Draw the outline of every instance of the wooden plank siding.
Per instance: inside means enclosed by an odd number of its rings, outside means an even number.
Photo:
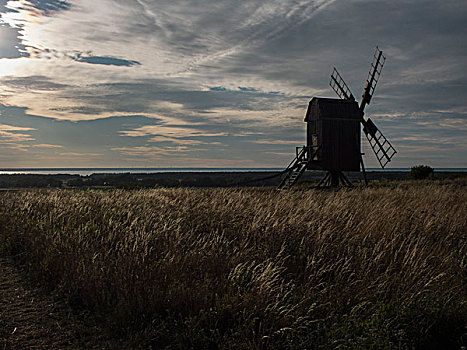
[[[357,103],[348,100],[324,98],[315,98],[310,101],[305,120],[307,123],[307,146],[321,146],[318,156],[318,161],[310,164],[309,169],[333,170],[348,171],[360,171],[360,156],[361,150],[360,133],[360,122],[362,117]]]

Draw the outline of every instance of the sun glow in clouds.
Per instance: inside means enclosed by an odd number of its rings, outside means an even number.
[[[167,165],[207,164],[214,159],[222,159],[223,164],[258,164],[275,167],[288,164],[293,153],[295,140],[300,145],[305,143],[303,116],[311,96],[334,96],[328,85],[330,71],[334,65],[347,72],[346,81],[356,95],[368,68],[366,58],[377,43],[388,53],[388,63],[378,88],[378,93],[368,111],[390,140],[397,140],[396,148],[404,149],[407,159],[417,158],[413,135],[425,146],[430,139],[450,140],[452,166],[466,163],[461,140],[465,138],[465,109],[467,72],[464,59],[467,49],[457,43],[465,41],[467,6],[449,0],[447,4],[392,1],[368,2],[350,2],[331,0],[282,0],[241,2],[234,0],[155,1],[79,0],[8,0],[0,7],[0,86],[0,124],[26,129],[9,130],[0,128],[1,135],[12,151],[3,159],[20,159],[13,149],[35,153],[37,160],[28,160],[25,164],[40,164],[42,159],[48,159],[59,165],[60,155],[89,160],[91,167],[97,158],[111,166],[128,164],[130,150],[137,151],[139,161],[156,158]],[[176,156],[178,151],[197,160],[192,162]],[[446,152],[440,142],[433,154]],[[393,166],[408,166],[412,164],[398,164],[396,159]],[[154,156],[144,158],[144,151]],[[373,15],[384,12],[384,17]]]

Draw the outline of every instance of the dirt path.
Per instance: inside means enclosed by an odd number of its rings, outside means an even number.
[[[100,330],[96,327],[87,326],[74,315],[69,307],[58,298],[50,295],[45,295],[44,291],[32,287],[21,275],[14,265],[6,259],[0,257],[0,350],[13,349],[113,349],[128,348],[128,344],[125,345],[117,341],[105,339]]]

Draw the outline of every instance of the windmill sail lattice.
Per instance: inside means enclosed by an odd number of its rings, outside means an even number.
[[[363,130],[368,140],[370,145],[373,150],[380,165],[384,169],[386,165],[390,162],[392,158],[397,152],[395,149],[382,133],[371,120],[372,119],[368,119],[363,123],[364,127]]]
[[[370,102],[381,74],[386,58],[378,47],[376,47],[372,62],[367,77],[362,95],[362,99],[359,107],[362,114],[362,119],[363,129],[372,149],[374,152],[379,163],[383,169],[390,162],[392,157],[397,153],[395,149],[373,122],[369,119],[365,120],[363,117],[365,108]],[[346,100],[355,101],[355,98],[347,85],[335,67],[331,75],[330,85],[340,98]]]
[[[331,76],[331,78],[330,85],[336,93],[337,95],[343,99],[354,101],[355,99],[349,88],[335,67]]]
[[[386,58],[382,53],[377,46],[375,52],[370,68],[362,95],[362,100],[360,105],[360,109],[362,112],[367,104],[370,104],[371,99],[373,95],[384,65]]]

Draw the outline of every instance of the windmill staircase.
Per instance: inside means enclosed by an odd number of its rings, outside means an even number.
[[[296,147],[296,155],[295,157],[285,170],[286,176],[282,180],[278,187],[279,190],[283,190],[290,189],[298,180],[307,168],[307,167],[313,160],[318,152],[319,148],[314,150],[305,146],[301,147]]]

